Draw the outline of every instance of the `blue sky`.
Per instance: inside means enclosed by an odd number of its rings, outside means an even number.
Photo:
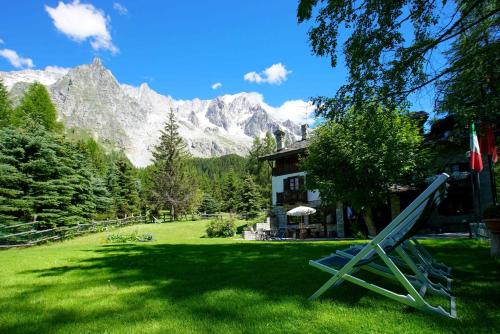
[[[207,98],[244,91],[261,93],[268,104],[278,106],[289,100],[304,100],[317,95],[332,95],[345,80],[346,72],[342,64],[333,70],[329,65],[329,59],[316,57],[311,54],[307,38],[308,24],[298,25],[296,18],[297,1],[283,0],[232,1],[227,0],[143,1],[122,0],[118,1],[46,1],[25,0],[4,2],[0,14],[0,49],[16,51],[18,69],[31,66],[35,69],[42,69],[48,66],[73,67],[80,64],[91,62],[94,56],[99,56],[120,82],[138,86],[144,82],[160,93],[170,95],[177,99]],[[412,109],[430,110],[430,95],[425,92],[416,98]],[[11,58],[0,57],[0,71],[16,70]]]

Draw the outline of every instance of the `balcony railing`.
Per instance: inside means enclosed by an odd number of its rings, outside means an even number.
[[[285,192],[278,192],[276,193],[277,197],[276,205],[293,204],[301,202],[303,203],[307,203],[307,191],[289,191]]]

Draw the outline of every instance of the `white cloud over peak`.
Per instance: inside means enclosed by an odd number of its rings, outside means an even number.
[[[70,69],[71,68],[67,68],[58,66],[46,66],[44,70],[50,72],[64,75],[68,73]]]
[[[45,9],[53,21],[55,27],[61,32],[70,38],[78,42],[89,40],[91,45],[94,50],[107,50],[114,54],[118,52],[118,48],[113,44],[109,30],[110,21],[110,17],[106,16],[104,12],[96,8],[91,4],[83,4],[76,0],[72,1],[74,2],[66,4],[60,1],[57,6],[53,8],[46,5]]]
[[[274,117],[283,121],[290,120],[298,124],[302,124],[306,123],[310,125],[314,123],[314,119],[313,114],[315,109],[311,102],[300,100],[289,100],[284,102],[281,106],[272,108],[271,113]]]
[[[218,88],[222,87],[222,83],[218,82],[216,83],[214,83],[211,87],[213,90],[220,89]]]
[[[249,72],[244,75],[244,80],[251,82],[260,83],[267,83],[271,84],[278,85],[287,80],[288,75],[292,73],[292,71],[286,69],[286,67],[282,63],[278,63],[272,65],[259,73],[255,72],[256,71]]]
[[[0,49],[0,56],[1,56],[7,59],[11,64],[13,66],[16,68],[30,68],[35,67],[31,58],[25,58],[18,55],[16,51],[9,49]]]
[[[116,2],[114,2],[113,5],[113,9],[114,9],[121,15],[126,15],[128,14],[128,10],[125,6],[120,3]]]

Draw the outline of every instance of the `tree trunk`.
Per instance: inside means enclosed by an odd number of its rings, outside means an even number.
[[[489,234],[491,235],[490,241],[491,243],[491,256],[494,258],[500,258],[500,234],[494,233]]]
[[[175,210],[173,205],[171,205],[171,210],[170,214],[171,218],[171,222],[173,222],[175,218]]]
[[[366,224],[369,236],[370,236],[374,237],[377,233],[375,224],[372,217],[373,217],[372,211],[370,207],[367,207],[363,214],[364,221],[365,219],[365,224]]]

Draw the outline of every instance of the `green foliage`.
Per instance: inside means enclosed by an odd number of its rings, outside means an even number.
[[[200,206],[198,210],[200,212],[209,214],[213,214],[219,211],[220,204],[218,203],[216,199],[212,197],[209,193],[205,193],[204,195],[203,193],[203,199]]]
[[[94,199],[91,182],[91,174],[84,156],[77,149],[66,142],[59,136],[47,132],[41,128],[32,128],[28,131],[23,129],[5,128],[0,131],[0,155],[2,159],[2,167],[0,171],[1,187],[4,195],[10,195],[5,203],[12,203],[11,207],[17,209],[15,214],[11,211],[10,218],[23,221],[30,219],[30,215],[36,215],[37,220],[50,224],[73,224],[90,218],[95,209]]]
[[[246,158],[233,154],[219,157],[203,158],[199,158],[197,157],[189,159],[188,163],[193,170],[193,173],[201,190],[205,193],[209,193],[218,201],[222,201],[222,197],[226,197],[223,193],[223,183],[225,182],[227,174],[231,172],[238,178],[242,178],[246,173]]]
[[[31,199],[27,195],[29,188],[29,180],[19,169],[19,162],[15,153],[22,153],[17,150],[17,147],[6,147],[6,141],[11,133],[0,130],[0,222],[7,225],[13,225],[21,221],[25,221],[31,218],[33,208],[33,204]]]
[[[337,90],[334,98],[320,97],[314,99],[317,113],[333,120],[338,120],[353,107],[358,108],[371,101],[377,101],[391,109],[397,106],[404,106],[408,95],[448,73],[450,68],[446,65],[437,70],[435,66],[429,66],[433,61],[433,54],[440,51],[459,36],[467,32],[470,28],[481,24],[491,17],[489,24],[493,30],[498,31],[498,2],[490,0],[486,1],[457,1],[451,14],[448,2],[444,1],[439,2],[415,0],[403,1],[381,0],[366,0],[361,3],[356,1],[316,0],[300,0],[297,13],[298,21],[302,22],[314,18],[314,24],[308,34],[313,54],[329,57],[333,68],[337,66],[338,53],[342,50],[348,71],[348,81]],[[460,65],[472,69],[476,68],[476,57],[472,55]],[[489,64],[494,67],[498,60]],[[341,30],[348,35],[340,35]]]
[[[49,94],[45,86],[37,82],[30,85],[23,98],[20,105],[15,109],[14,124],[18,125],[25,124],[34,124],[42,126],[49,131],[54,132],[60,132],[63,128],[63,124],[57,121],[57,113],[55,107],[52,102]]]
[[[257,216],[262,207],[262,198],[258,189],[252,177],[248,175],[243,181],[241,188],[239,190],[237,198],[237,211],[240,213],[245,215],[250,218]]]
[[[126,156],[122,153],[117,153],[113,159],[109,167],[106,180],[107,187],[113,199],[113,206],[116,213],[117,217],[124,217],[133,215],[139,212],[139,206],[140,202],[139,195],[139,186],[136,174],[135,169]]]
[[[393,110],[378,108],[373,110],[360,110],[348,112],[341,122],[330,121],[317,128],[308,151],[308,157],[302,162],[307,174],[307,181],[306,186],[310,189],[319,189],[323,202],[333,204],[340,200],[348,203],[357,210],[383,203],[388,193],[388,188],[394,184],[408,184],[418,181],[418,171],[422,166],[422,154],[420,150],[421,136],[418,129],[408,117]]]
[[[9,125],[11,121],[12,113],[12,103],[9,98],[7,90],[3,83],[3,82],[0,78],[0,128]]]
[[[197,190],[197,186],[188,165],[188,161],[189,155],[186,150],[185,145],[178,132],[178,128],[172,108],[164,128],[161,132],[159,143],[154,149],[153,154],[154,161],[151,171],[152,182],[150,182],[151,188],[151,198],[153,202],[155,213],[163,209],[169,209],[173,220],[177,219],[179,215],[192,210],[193,204],[199,200],[200,194]]]
[[[479,121],[494,124],[500,124],[500,97],[498,93],[500,78],[498,67],[500,60],[500,41],[498,35],[498,16],[494,16],[481,22],[472,28],[462,33],[452,46],[448,53],[448,61],[450,65],[446,75],[442,77],[438,84],[439,99],[437,105],[439,112],[453,115],[463,128],[473,121]],[[484,1],[484,5],[473,11],[466,21],[469,24],[478,19],[486,12],[498,7],[498,2]]]
[[[206,228],[206,232],[207,236],[211,238],[216,237],[231,237],[235,235],[236,231],[236,226],[235,222],[231,219],[225,218],[214,220],[208,223]]]
[[[254,179],[259,189],[262,198],[265,198],[271,205],[271,174],[272,170],[271,167],[267,161],[259,161],[259,157],[273,153],[276,149],[276,143],[273,135],[269,132],[267,132],[264,138],[255,137],[247,159],[247,172],[254,177]]]
[[[154,241],[154,236],[152,233],[148,232],[141,234],[136,230],[130,233],[120,233],[120,232],[108,234],[106,237],[106,242],[111,243],[117,243],[140,242],[149,242]]]
[[[241,187],[241,179],[234,171],[230,170],[223,179],[221,187],[221,207],[222,211],[229,212],[236,212],[239,208],[239,195]]]

